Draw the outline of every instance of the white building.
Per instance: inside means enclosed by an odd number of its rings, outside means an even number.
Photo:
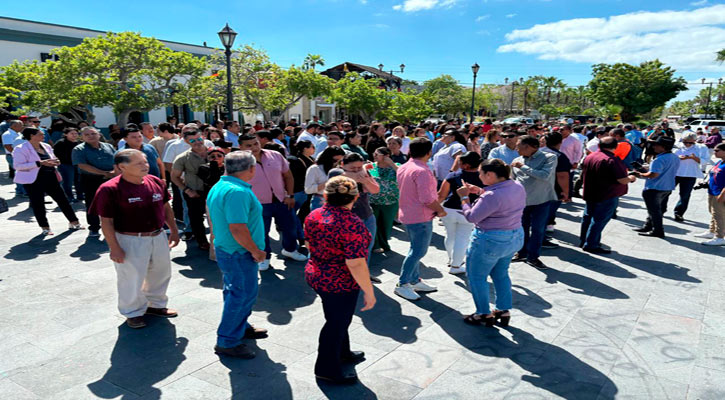
[[[45,61],[51,57],[49,53],[55,48],[65,46],[74,46],[80,44],[84,38],[103,35],[107,32],[76,27],[31,21],[5,17],[0,17],[0,66],[10,65],[13,61],[36,60]],[[130,121],[135,122],[149,121],[155,124],[166,122],[167,116],[174,115],[182,122],[198,119],[204,122],[211,122],[211,116],[203,112],[194,112],[187,106],[176,106],[153,110],[147,113],[136,113],[130,117]],[[166,45],[171,49],[177,51],[184,51],[199,56],[211,55],[215,48],[197,45],[161,40]],[[95,116],[95,125],[105,131],[109,124],[116,123],[116,117],[111,108],[93,108]],[[50,118],[44,118],[43,125],[50,125]]]

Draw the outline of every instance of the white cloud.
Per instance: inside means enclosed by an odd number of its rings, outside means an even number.
[[[510,13],[512,14],[506,14],[505,17],[508,18],[512,18],[516,16],[518,14],[514,13]]]
[[[714,53],[722,48],[725,41],[725,5],[717,5],[689,11],[638,12],[613,16],[606,18],[587,18],[564,20],[551,23],[535,25],[529,29],[515,30],[505,36],[511,43],[500,46],[498,52],[514,52],[536,55],[545,60],[562,60],[591,63],[612,63],[619,62],[636,63],[657,58],[679,70],[701,71],[715,69],[719,67],[714,61]]]
[[[459,0],[405,0],[402,4],[394,5],[393,8],[395,10],[401,10],[405,12],[413,12],[432,9],[437,7],[446,8],[450,8],[456,4]]]
[[[691,6],[703,6],[708,4],[709,3],[708,0],[702,0],[698,1],[695,1],[690,3]]]
[[[491,16],[488,14],[484,15],[482,15],[477,17],[475,20],[475,22],[480,22],[489,18]]]

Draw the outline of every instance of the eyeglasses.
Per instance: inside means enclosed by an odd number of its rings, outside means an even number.
[[[223,155],[219,154],[213,154],[208,156],[208,158],[212,160],[219,159],[223,159],[224,157]]]
[[[204,140],[203,138],[199,138],[197,139],[189,139],[189,143],[192,144],[199,142],[202,142],[202,144]]]
[[[685,141],[681,142],[685,145],[693,145],[696,143],[694,142],[683,142]]]

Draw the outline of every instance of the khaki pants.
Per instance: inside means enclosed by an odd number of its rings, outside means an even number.
[[[139,237],[120,234],[115,235],[125,254],[125,259],[123,263],[114,263],[117,273],[118,307],[121,314],[128,318],[145,315],[147,307],[162,308],[166,307],[168,299],[166,293],[171,275],[170,251],[168,245],[167,235],[163,232],[155,236]]]
[[[725,237],[725,204],[717,201],[717,196],[709,195],[708,200],[709,211],[711,214],[710,231],[715,233],[716,237],[721,238]]]

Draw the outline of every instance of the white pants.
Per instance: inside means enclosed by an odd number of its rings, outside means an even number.
[[[145,315],[147,307],[162,308],[166,307],[168,299],[166,293],[171,275],[170,252],[166,233],[162,232],[155,236],[138,237],[116,233],[116,237],[125,254],[124,263],[114,263],[117,273],[118,307],[121,314],[128,318]]]
[[[442,220],[446,231],[445,246],[449,259],[450,266],[460,267],[464,262],[468,245],[469,245],[471,232],[474,228],[474,224],[468,222],[460,212],[462,211],[443,207],[447,214]]]

